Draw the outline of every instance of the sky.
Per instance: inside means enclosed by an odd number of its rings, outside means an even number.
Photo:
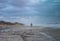
[[[60,0],[0,0],[0,20],[2,20],[12,22],[17,22],[22,23],[28,25],[31,23],[33,23],[35,25],[40,25],[38,26],[43,25],[52,25],[50,24],[55,25],[57,24],[60,25]]]

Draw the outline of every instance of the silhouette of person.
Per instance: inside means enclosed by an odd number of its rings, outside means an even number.
[[[30,24],[31,26],[32,28],[32,23]]]

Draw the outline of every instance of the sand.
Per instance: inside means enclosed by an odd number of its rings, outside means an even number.
[[[8,29],[4,29],[0,31],[0,41],[60,41],[60,29],[54,29],[46,27],[34,26],[35,27],[23,26],[19,27],[21,26],[17,27],[9,27]]]

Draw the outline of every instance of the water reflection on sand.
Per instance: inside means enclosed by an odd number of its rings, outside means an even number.
[[[57,37],[57,35],[55,35],[54,33],[52,33],[54,31],[54,29],[48,29],[44,27],[28,27],[27,25],[26,27],[10,27],[9,29],[4,29],[4,30],[1,30],[0,37],[1,39],[0,39],[1,41],[6,41],[7,39],[8,41],[60,41],[58,38],[60,38],[60,37]],[[4,34],[5,38],[2,38]],[[60,33],[55,31],[58,34]],[[9,37],[9,38],[6,38],[6,37]],[[15,37],[15,35],[17,36]],[[58,30],[57,31],[58,31]],[[53,36],[52,36],[53,35]],[[13,37],[12,36],[13,36]],[[12,37],[12,38],[11,37]],[[17,37],[17,38],[16,38]],[[17,39],[17,40],[16,40]]]

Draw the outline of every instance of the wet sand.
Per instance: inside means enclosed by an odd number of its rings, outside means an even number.
[[[3,32],[0,32],[0,41],[60,41],[60,29],[55,29],[44,27],[37,27],[39,26],[33,27],[28,27],[24,26],[26,27],[23,26],[21,27],[12,27],[8,29],[10,29],[9,32],[6,28],[7,31],[4,30]]]

